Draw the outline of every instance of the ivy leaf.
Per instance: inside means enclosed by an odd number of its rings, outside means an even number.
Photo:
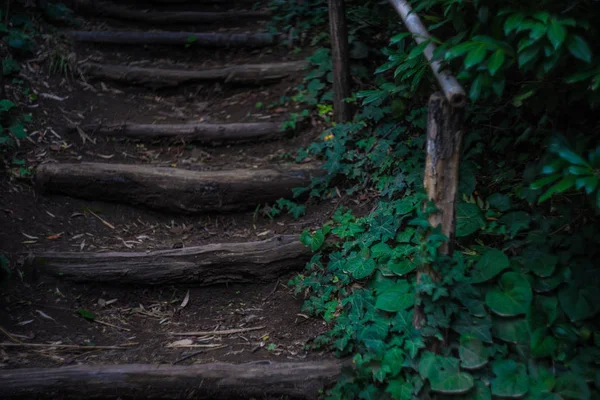
[[[511,238],[514,238],[518,232],[524,229],[528,228],[531,221],[531,217],[528,213],[521,211],[513,212],[503,215],[498,221],[506,225],[510,233]]]
[[[547,32],[548,38],[556,50],[558,49],[565,40],[567,33],[566,29],[559,23],[554,19],[550,21],[550,25]]]
[[[492,370],[496,377],[491,381],[492,395],[502,397],[513,397],[511,398],[521,397],[525,395],[529,389],[529,378],[527,374],[526,366],[511,360],[498,360],[493,363]]]
[[[353,257],[349,257],[344,267],[344,270],[350,273],[354,279],[360,280],[365,278],[371,275],[376,268],[376,264],[374,260],[370,258],[365,258],[355,253]]]
[[[429,380],[431,386],[431,390],[443,394],[454,395],[467,393],[474,385],[474,379],[470,374],[460,371],[459,366],[459,360],[452,357],[448,357],[436,356],[428,351],[422,358],[418,368],[421,376]]]
[[[414,295],[411,291],[411,287],[407,281],[399,281],[390,287],[383,290],[377,295],[375,307],[381,310],[391,312],[396,312],[407,309],[414,305]]]
[[[476,318],[465,312],[459,314],[454,324],[452,325],[452,329],[460,334],[472,336],[486,343],[492,343],[492,333],[491,335],[492,321],[488,318]]]
[[[568,48],[571,54],[575,57],[579,59],[588,63],[591,63],[592,57],[592,53],[590,48],[586,41],[581,36],[577,35],[570,35],[568,42]]]
[[[599,311],[600,305],[598,302],[598,294],[593,293],[598,289],[586,288],[581,288],[574,284],[569,284],[561,289],[559,292],[559,299],[561,307],[569,319],[574,322],[586,319],[594,315]]]
[[[586,382],[583,378],[572,373],[564,374],[556,380],[556,385],[553,391],[562,397],[570,400],[591,400],[591,394],[588,386]]]
[[[501,316],[507,317],[514,316],[526,313],[531,303],[533,297],[531,287],[526,277],[519,273],[513,272],[508,272],[503,274],[498,284],[499,288],[493,289],[486,294],[486,305],[495,313]]]
[[[524,318],[512,319],[494,318],[493,323],[493,336],[508,343],[524,345],[529,345],[529,332],[527,323]]]
[[[461,363],[461,367],[468,369],[478,369],[487,364],[489,355],[487,347],[478,339],[469,335],[462,335],[460,339],[459,356]]]
[[[422,338],[418,337],[414,339],[412,339],[406,340],[405,345],[405,347],[408,351],[411,358],[414,360],[420,349],[425,348],[426,346]]]
[[[486,225],[481,210],[476,204],[466,203],[460,203],[457,205],[456,228],[456,237],[463,237],[474,233]]]
[[[499,49],[494,52],[494,53],[490,58],[488,64],[488,70],[492,76],[494,76],[502,66],[505,60],[505,54],[503,49]]]
[[[480,283],[488,281],[510,266],[508,257],[502,252],[495,249],[491,249],[486,252],[478,261],[472,274],[471,281],[473,283]]]
[[[388,263],[388,267],[390,271],[399,276],[405,275],[415,270],[418,265],[414,262],[409,259],[398,262],[392,262]]]
[[[411,400],[413,396],[412,396],[414,388],[411,384],[402,379],[395,379],[390,381],[385,391],[391,395],[394,400]]]

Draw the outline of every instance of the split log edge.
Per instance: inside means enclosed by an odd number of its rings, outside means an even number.
[[[109,201],[149,207],[153,209],[177,213],[227,212],[253,209],[256,205],[273,202],[280,198],[292,198],[294,188],[306,187],[313,177],[321,175],[325,172],[315,167],[304,167],[295,165],[266,169],[242,169],[218,171],[199,171],[143,165],[92,163],[80,164],[47,164],[39,166],[36,173],[36,184],[39,192],[62,194],[85,199]]]
[[[158,88],[178,86],[185,83],[207,81],[219,81],[227,83],[250,84],[259,84],[279,80],[304,69],[307,64],[303,61],[276,63],[235,65],[226,67],[192,70],[153,68],[101,64],[95,63],[86,63],[81,66],[82,72],[90,77],[114,80],[132,84],[146,85]]]
[[[318,399],[320,390],[334,383],[341,373],[342,363],[338,361],[300,362],[280,363],[265,361],[242,364],[232,364],[218,363],[187,366],[156,365],[150,364],[104,365],[81,365],[53,368],[28,368],[8,370],[0,370],[0,389],[3,399],[30,398],[77,398],[85,399],[98,398],[106,399],[124,397],[128,398],[163,399],[191,398],[204,399],[216,399],[282,397],[294,399]]]
[[[28,275],[34,280],[41,275],[50,275],[62,279],[78,282],[90,282],[106,284],[125,284],[148,285],[182,284],[207,285],[225,283],[249,283],[274,281],[287,272],[300,271],[311,257],[311,251],[299,241],[299,236],[291,235],[283,235],[260,241],[233,243],[221,243],[177,249],[146,252],[55,252],[35,253],[28,256],[26,264]]]

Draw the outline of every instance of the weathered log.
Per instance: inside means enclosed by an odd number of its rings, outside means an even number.
[[[207,33],[185,32],[155,31],[146,32],[134,31],[69,31],[68,36],[72,39],[79,42],[114,44],[147,45],[183,45],[190,44],[207,47],[262,47],[277,44],[277,36],[272,34],[264,33]]]
[[[187,70],[152,68],[86,63],[82,65],[82,72],[91,77],[119,81],[131,84],[138,84],[156,87],[164,87],[177,86],[185,83],[207,81],[219,81],[227,83],[250,84],[257,84],[275,81],[286,77],[305,68],[307,64],[303,61],[277,63],[236,65],[226,67],[195,70]]]
[[[263,123],[242,123],[220,124],[203,123],[177,124],[132,124],[128,123],[104,125],[85,125],[81,128],[86,132],[98,136],[124,137],[145,140],[155,140],[161,138],[181,138],[189,141],[226,143],[253,140],[265,140],[284,135],[281,124],[265,122]]]
[[[334,115],[336,123],[345,123],[351,121],[352,117],[352,112],[351,105],[344,100],[351,96],[350,79],[350,67],[348,43],[348,35],[345,12],[345,0],[329,0],[329,10],[332,63],[333,75],[334,107]]]
[[[86,199],[101,200],[133,204],[170,212],[187,213],[240,211],[253,208],[257,205],[272,202],[283,197],[292,198],[292,189],[308,185],[312,177],[321,173],[321,170],[297,166],[250,170],[242,169],[222,171],[198,171],[142,165],[91,163],[81,164],[43,164],[37,169],[36,180],[40,192],[63,194]]]
[[[92,0],[67,0],[66,3],[78,11],[111,18],[124,20],[154,24],[188,24],[233,22],[245,19],[257,19],[269,17],[269,12],[252,10],[248,11],[206,12],[184,11],[186,12],[157,12],[132,9],[109,3],[104,1],[100,2]]]
[[[280,363],[265,361],[242,364],[210,363],[187,366],[146,364],[106,365],[78,365],[55,368],[27,368],[7,370],[0,370],[0,391],[3,399],[28,398],[77,398],[88,399],[92,398],[111,399],[124,398],[157,399],[236,399],[267,398],[317,399],[322,388],[335,382],[342,370],[342,363],[337,361],[301,362]]]
[[[311,251],[299,241],[299,236],[283,235],[261,241],[234,243],[221,243],[178,249],[162,250],[147,252],[108,252],[104,253],[84,252],[57,252],[35,253],[27,257],[28,275],[34,279],[40,275],[49,275],[71,281],[116,284],[154,285],[177,284],[192,284],[202,286],[223,283],[245,283],[274,281],[287,272],[301,270],[311,256]]]

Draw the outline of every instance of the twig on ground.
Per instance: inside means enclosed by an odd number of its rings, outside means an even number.
[[[134,343],[129,345],[123,346],[87,346],[73,345],[55,344],[33,343],[0,343],[0,347],[25,347],[48,348],[68,349],[79,350],[124,350],[130,348],[138,343]]]
[[[4,328],[0,327],[0,332],[1,332],[9,339],[13,342],[17,344],[21,344],[22,342],[17,339],[7,331]]]
[[[105,225],[111,229],[115,230],[116,228],[111,224],[89,209],[90,208],[86,208],[87,213],[88,212],[95,217],[101,222]]]
[[[258,330],[266,328],[264,326],[259,326],[255,327],[243,328],[224,330],[220,331],[208,331],[188,332],[178,333],[174,332],[170,332],[171,335],[176,336],[193,336],[216,335],[228,335],[232,334]]]
[[[219,347],[215,347],[211,349],[206,349],[198,351],[192,353],[182,357],[173,362],[172,365],[175,365],[188,359],[207,352],[222,349],[228,347],[228,345],[223,345]]]

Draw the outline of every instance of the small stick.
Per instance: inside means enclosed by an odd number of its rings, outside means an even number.
[[[173,362],[172,365],[176,365],[176,364],[201,354],[214,350],[216,350],[228,347],[228,345],[221,345],[223,346],[213,348],[211,349],[200,350],[187,355],[180,358]]]
[[[118,326],[102,321],[98,320],[96,320],[92,321],[106,326],[112,327],[116,329],[127,331],[131,331],[131,329]]]
[[[72,345],[54,344],[32,343],[0,343],[0,347],[23,347],[54,348],[68,349],[81,350],[124,350],[134,345],[134,344],[129,345],[125,346],[88,346]]]
[[[241,328],[237,329],[233,329],[218,331],[204,331],[192,332],[176,333],[172,332],[169,334],[176,336],[193,336],[216,335],[227,335],[263,329],[266,327],[264,326],[256,326],[258,327]]]
[[[270,293],[263,299],[263,302],[266,302],[277,290],[280,283],[280,280],[278,279],[274,287]]]
[[[105,225],[110,228],[114,230],[116,229],[113,225],[108,222],[92,211],[88,208],[85,210],[87,211],[99,220]]]
[[[223,346],[220,344],[197,344],[181,345],[177,344],[175,345],[168,345],[165,347],[170,348],[197,348],[212,349],[217,348]]]
[[[17,339],[7,331],[3,328],[0,325],[0,332],[1,332],[6,336],[13,342],[17,344],[21,344],[22,342]]]

